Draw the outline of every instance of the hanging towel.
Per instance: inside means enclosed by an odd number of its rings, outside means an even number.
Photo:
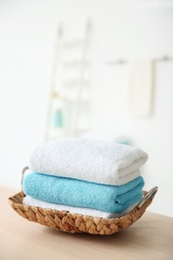
[[[52,176],[36,173],[30,173],[24,177],[23,186],[24,193],[33,197],[37,199],[43,200],[52,203],[63,204],[71,206],[91,208],[103,211],[110,212],[120,212],[126,209],[131,205],[139,201],[142,197],[142,188],[144,184],[143,178],[140,176],[127,184],[120,186],[105,185],[74,179]]]
[[[76,207],[59,204],[57,204],[46,202],[42,200],[36,199],[28,195],[26,195],[23,200],[23,204],[32,206],[55,210],[62,211],[62,210],[69,211],[70,213],[86,215],[94,217],[111,218],[118,218],[130,212],[138,203],[133,204],[125,210],[119,213],[114,213],[106,212],[94,209],[80,207]]]
[[[31,171],[58,176],[74,178],[98,183],[114,185],[123,185],[136,178],[140,175],[139,167],[140,167],[146,162],[148,155],[140,149],[134,147],[113,142],[76,138],[63,138],[49,142],[36,148],[31,154],[29,162],[29,167]]]
[[[140,61],[135,61],[131,63],[130,68],[130,90],[129,92],[130,110],[134,116],[148,116],[151,114],[152,106],[153,83],[153,79],[154,75],[153,70],[153,61],[151,60],[138,60]]]

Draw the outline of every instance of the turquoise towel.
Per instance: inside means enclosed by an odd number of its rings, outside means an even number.
[[[38,173],[31,173],[26,175],[23,182],[23,187],[24,193],[33,197],[37,199],[43,200],[48,202],[73,206],[91,208],[96,209],[107,212],[120,212],[124,210],[133,204],[139,201],[142,197],[142,188],[144,184],[143,178],[140,176],[134,180],[124,185],[119,186],[105,185],[96,183],[88,182],[81,180],[59,177],[52,176]]]

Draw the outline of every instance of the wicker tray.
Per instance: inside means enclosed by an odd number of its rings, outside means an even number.
[[[146,209],[151,203],[158,188],[154,187],[153,189],[148,192],[144,191],[144,196],[140,203],[129,213],[119,218],[115,218],[107,219],[99,217],[95,217],[87,216],[79,214],[72,214],[68,211],[60,211],[25,205],[22,202],[25,195],[22,191],[9,198],[8,201],[13,209],[22,217],[29,220],[52,228],[66,232],[73,233],[88,233],[93,234],[108,235],[124,230],[130,226],[138,220],[144,213]]]

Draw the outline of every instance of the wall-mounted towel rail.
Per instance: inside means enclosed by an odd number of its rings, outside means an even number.
[[[122,65],[127,64],[131,62],[131,60],[127,60],[122,58],[123,59],[112,60],[106,61],[106,65],[112,65],[110,66],[117,65]],[[173,57],[171,56],[169,56],[165,55],[165,56],[158,58],[151,58],[151,60],[153,60],[155,62],[162,62],[162,61],[164,62],[173,61]]]

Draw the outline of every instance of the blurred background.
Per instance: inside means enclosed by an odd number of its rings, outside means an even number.
[[[120,1],[112,0],[30,0],[0,0],[0,7],[0,164],[1,168],[0,179],[0,184],[20,189],[20,177],[22,168],[27,165],[29,154],[35,146],[55,138],[66,136],[77,136],[96,139],[109,140],[139,147],[149,154],[149,160],[143,168],[142,174],[145,180],[145,189],[149,190],[154,186],[159,186],[159,192],[148,210],[173,217],[173,158],[173,118],[172,114],[173,106],[173,1],[163,0],[124,0]]]

